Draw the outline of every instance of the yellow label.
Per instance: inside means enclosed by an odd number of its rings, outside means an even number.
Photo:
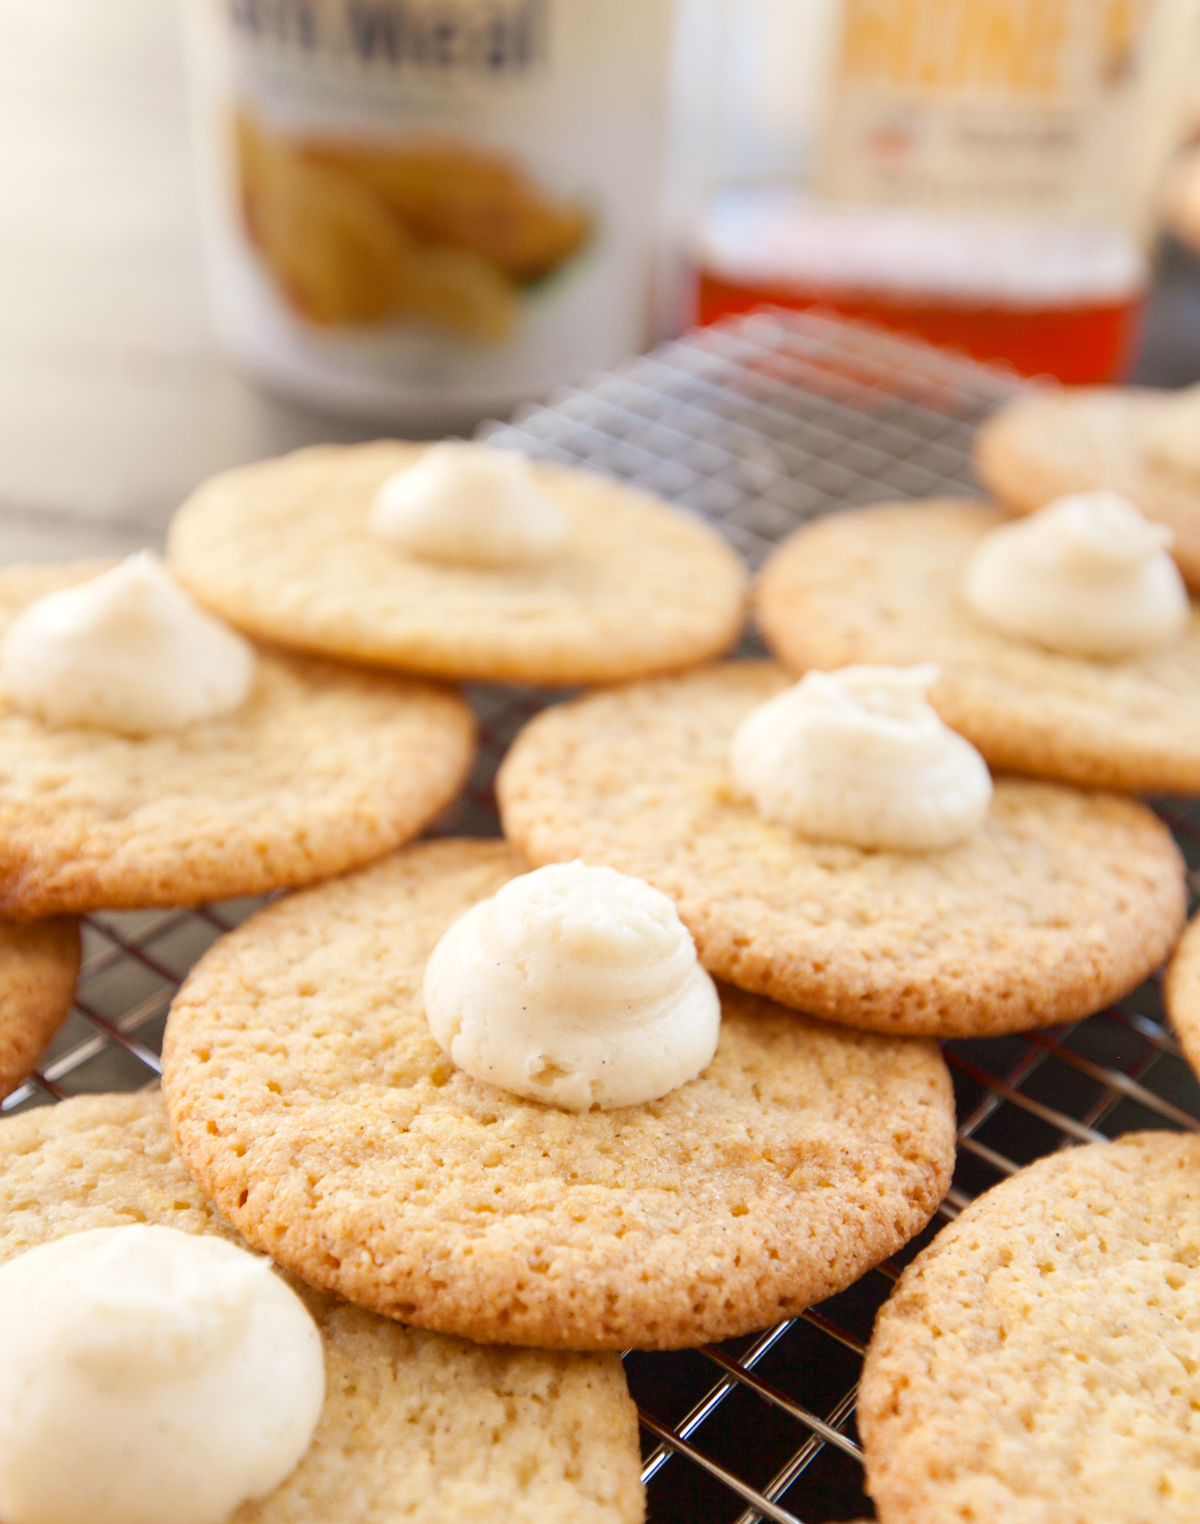
[[[1155,88],[1169,44],[1162,24],[1171,9],[1196,8],[1192,0],[844,0],[842,38],[822,147],[820,183],[833,199],[1063,222],[1132,222],[1136,151],[1144,123],[1154,114]]]
[[[1073,101],[1092,91],[1118,88],[1134,67],[1136,53],[1155,0],[847,0],[839,75],[843,80],[872,81],[936,95],[984,94],[1041,103]]]

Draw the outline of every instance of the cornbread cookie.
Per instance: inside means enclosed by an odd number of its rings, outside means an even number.
[[[535,865],[580,857],[645,879],[673,898],[707,968],[720,978],[819,1016],[857,1027],[896,1033],[981,1036],[1074,1020],[1127,992],[1163,962],[1179,933],[1186,911],[1182,860],[1166,828],[1149,810],[1132,801],[1011,777],[998,777],[990,815],[980,832],[954,847],[923,853],[877,851],[807,840],[786,826],[768,823],[736,789],[729,767],[730,740],[744,715],[789,685],[790,677],[774,664],[739,662],[597,694],[545,711],[521,732],[500,771],[497,789],[505,831]]]
[[[202,485],[182,507],[171,525],[167,559],[177,578],[220,615],[252,634],[312,651],[445,677],[555,684],[602,682],[698,664],[735,642],[744,618],[746,573],[739,559],[717,533],[691,514],[591,472],[536,465],[538,481],[566,514],[570,528],[565,548],[546,562],[504,569],[441,565],[417,559],[367,528],[368,507],[384,478],[417,462],[425,446],[382,441],[350,447],[324,446],[225,473]]]
[[[139,739],[85,728],[54,728],[15,710],[0,689],[0,914],[21,918],[97,909],[186,904],[306,883],[372,860],[418,832],[458,791],[473,758],[474,721],[460,696],[431,685],[263,650],[252,695],[238,710],[213,720]],[[16,567],[0,571],[0,634],[22,608],[45,594],[99,575],[108,562],[60,567]]]
[[[30,1072],[71,1008],[80,960],[79,925],[72,919],[57,919],[27,924],[0,923],[0,1099],[10,1093]]]
[[[942,670],[929,699],[947,723],[974,743],[992,766],[1123,791],[1200,792],[1200,620],[1195,611],[1184,637],[1163,649],[1125,660],[1103,661],[1066,656],[991,630],[970,611],[961,592],[968,560],[984,534],[1006,520],[997,510],[966,501],[934,500],[913,504],[891,504],[832,515],[793,534],[775,551],[764,569],[758,591],[758,616],[768,642],[780,659],[797,671],[866,662],[898,664],[932,661]]]
[[[986,487],[1014,510],[1027,514],[1068,493],[1107,488],[1131,498],[1148,519],[1168,525],[1176,533],[1172,553],[1190,587],[1200,588],[1200,483],[1195,484],[1155,460],[1150,450],[1150,428],[1166,394],[1145,388],[1100,388],[1036,389],[1005,405],[984,424],[976,438],[975,457],[977,472]]]
[[[416,845],[374,868],[279,901],[214,946],[196,966],[172,1007],[164,1053],[165,1094],[177,1140],[188,1167],[238,1229],[308,1281],[404,1321],[485,1341],[565,1348],[680,1348],[766,1326],[851,1283],[923,1227],[948,1187],[954,1148],[952,1097],[946,1070],[935,1046],[853,1034],[798,1019],[760,999],[726,990],[719,1052],[701,1077],[644,1106],[574,1114],[512,1095],[458,1071],[429,1033],[420,993],[425,962],[444,929],[526,867],[505,843],[457,840]]]
[[[1189,924],[1173,956],[1164,985],[1164,1000],[1169,1017],[1193,1069],[1200,1073],[1200,915]]]
[[[1200,1136],[1150,1132],[1054,1154],[1023,1170],[976,1201],[913,1262],[878,1316],[860,1387],[857,1418],[866,1455],[867,1487],[884,1524],[1195,1524],[1200,1506]]]
[[[294,1474],[265,1499],[238,1507],[228,1524],[461,1524],[467,1520],[549,1524],[639,1524],[644,1515],[636,1416],[617,1357],[487,1349],[400,1326],[293,1283],[321,1330],[326,1362],[326,1400],[312,1444]],[[71,1232],[148,1222],[243,1244],[196,1188],[175,1154],[159,1097],[140,1094],[75,1099],[0,1123],[0,1262]]]

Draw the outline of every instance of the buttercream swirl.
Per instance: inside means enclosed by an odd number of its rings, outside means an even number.
[[[455,922],[439,941],[427,965],[424,984],[426,1016],[436,1041],[467,1074],[523,1096],[575,1112],[629,1106],[653,1100],[697,1076],[713,1060],[719,1032],[720,1004],[713,981],[699,965],[693,941],[669,898],[645,883],[607,868],[575,862],[546,867],[515,879]]]
[[[1152,651],[1177,639],[1188,625],[1191,607],[1181,576],[1167,551],[1174,537],[1170,528],[1147,521],[1132,502],[1112,491],[1098,491],[1062,497],[1034,514],[991,531],[978,546],[966,570],[965,596],[976,617],[996,630],[1064,654],[1091,659],[1118,659]]]
[[[55,726],[85,726],[136,736],[171,731],[236,710],[246,700],[253,682],[257,659],[250,643],[194,602],[151,551],[143,551],[94,579],[53,593],[30,605],[17,616],[0,642],[0,684],[14,706]]]
[[[309,1445],[325,1397],[321,1336],[300,1300],[263,1260],[219,1239],[137,1224],[85,1231],[32,1249],[0,1266],[0,1518],[7,1524],[223,1524],[241,1503],[270,1493],[292,1472]]]
[[[946,726],[925,698],[937,677],[937,668],[924,665],[905,669],[883,666],[851,666],[832,672],[810,671],[800,682],[750,712],[735,731],[730,760],[735,780],[765,820],[790,827],[807,837],[869,849],[923,851],[948,847],[972,835],[986,819],[992,793],[991,774],[972,744]]]
[[[559,550],[567,537],[566,515],[539,483],[528,458],[519,452],[447,440],[427,448],[417,463],[388,477],[376,491],[367,521],[372,531],[391,540],[418,559],[453,565],[505,568],[544,561]]]

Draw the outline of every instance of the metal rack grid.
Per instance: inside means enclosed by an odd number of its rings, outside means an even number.
[[[1073,1026],[1020,1036],[946,1044],[961,1122],[954,1186],[933,1223],[910,1247],[838,1297],[758,1336],[682,1354],[627,1355],[627,1370],[643,1419],[645,1469],[652,1524],[747,1524],[760,1519],[816,1524],[868,1515],[853,1416],[856,1377],[875,1312],[906,1261],[977,1194],[1045,1152],[1147,1126],[1200,1130],[1200,1090],[1165,1022],[1157,985],[1150,981],[1113,1009]],[[634,360],[483,432],[493,441],[566,463],[589,465],[684,503],[716,521],[754,566],[781,535],[817,514],[886,497],[975,492],[968,451],[974,427],[1016,387],[1006,375],[870,329],[814,315],[766,313],[708,330]],[[206,947],[260,903],[248,900],[199,909],[93,916],[85,925],[85,955],[75,1008],[37,1074],[0,1106],[7,1115],[69,1095],[153,1084],[168,1006],[182,976]],[[435,827],[440,832],[493,834],[498,830],[490,784],[498,759],[525,718],[556,696],[531,689],[473,688],[483,735],[483,750],[468,791]],[[1200,812],[1182,801],[1157,801],[1188,859],[1193,887],[1200,889]],[[751,636],[742,652],[762,650]]]

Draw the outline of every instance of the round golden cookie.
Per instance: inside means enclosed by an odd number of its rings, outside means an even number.
[[[1182,859],[1167,829],[1148,809],[1133,801],[1012,777],[999,777],[989,817],[981,832],[956,846],[927,853],[886,852],[807,840],[787,826],[768,823],[736,789],[727,756],[741,718],[794,681],[774,663],[732,662],[673,679],[661,679],[593,695],[542,712],[517,737],[496,782],[505,831],[535,865],[580,858],[643,878],[673,898],[707,968],[722,979],[833,1021],[878,1031],[947,1036],[983,1036],[1078,1019],[1126,993],[1162,963],[1182,928],[1186,901]]]
[[[23,924],[0,922],[0,1100],[25,1080],[71,1009],[80,961],[80,936],[76,920],[63,918]]]
[[[462,1524],[465,1520],[529,1524],[639,1524],[644,1516],[636,1413],[617,1357],[489,1349],[406,1328],[291,1282],[318,1324],[324,1346],[327,1396],[311,1446],[293,1474],[264,1500],[239,1506],[227,1524]],[[0,1263],[50,1240],[93,1228],[149,1223],[244,1244],[197,1189],[175,1153],[159,1096],[144,1094],[79,1098],[0,1122]]]
[[[177,1141],[189,1169],[240,1231],[306,1280],[407,1322],[484,1341],[582,1349],[673,1348],[722,1339],[772,1324],[846,1286],[921,1229],[948,1188],[954,1153],[953,1106],[947,1071],[935,1046],[854,1034],[797,1018],[760,999],[726,990],[719,1052],[701,1077],[646,1105],[576,1115],[518,1097],[460,1072],[429,1034],[420,993],[425,962],[444,929],[527,867],[505,843],[457,839],[417,845],[362,873],[286,898],[220,941],[198,963],[172,1006],[164,1051],[164,1089]]]
[[[1132,499],[1147,518],[1167,525],[1176,533],[1172,553],[1190,587],[1200,588],[1200,485],[1157,462],[1150,452],[1150,424],[1170,393],[1142,388],[1098,388],[1034,389],[1004,406],[983,425],[976,438],[975,461],[980,479],[991,492],[1019,513],[1033,512],[1058,497],[1076,492],[1110,488]]]
[[[53,728],[14,709],[0,688],[0,915],[23,918],[99,909],[183,905],[309,883],[377,858],[415,834],[458,792],[474,757],[474,721],[460,696],[436,686],[263,649],[251,697],[230,715],[140,739],[87,728]],[[108,562],[62,567],[19,567],[0,570],[0,635],[22,608],[51,591],[96,577]]]
[[[1200,1507],[1200,1136],[1148,1132],[1109,1144],[1073,1148],[1040,1160],[979,1198],[913,1262],[878,1315],[858,1395],[858,1423],[866,1456],[867,1486],[882,1524],[1192,1524]]]
[[[171,569],[203,602],[244,631],[304,649],[442,677],[547,684],[598,683],[697,664],[727,649],[738,637],[744,618],[746,572],[740,560],[715,531],[686,511],[588,471],[536,464],[537,478],[567,515],[570,527],[566,548],[544,564],[500,569],[441,565],[420,560],[367,529],[368,508],[383,479],[418,460],[426,446],[382,441],[366,445],[318,447],[225,473],[202,485],[180,509],[171,526],[167,552]]]
[[[1130,792],[1200,792],[1200,617],[1195,610],[1185,635],[1165,649],[1122,661],[1091,660],[1063,655],[991,630],[974,616],[960,593],[969,557],[986,533],[1007,520],[997,510],[967,501],[931,500],[848,511],[825,518],[789,536],[766,563],[758,589],[758,618],[771,649],[793,670],[830,669],[854,663],[936,663],[942,673],[929,698],[947,724],[970,739],[993,767]]]

